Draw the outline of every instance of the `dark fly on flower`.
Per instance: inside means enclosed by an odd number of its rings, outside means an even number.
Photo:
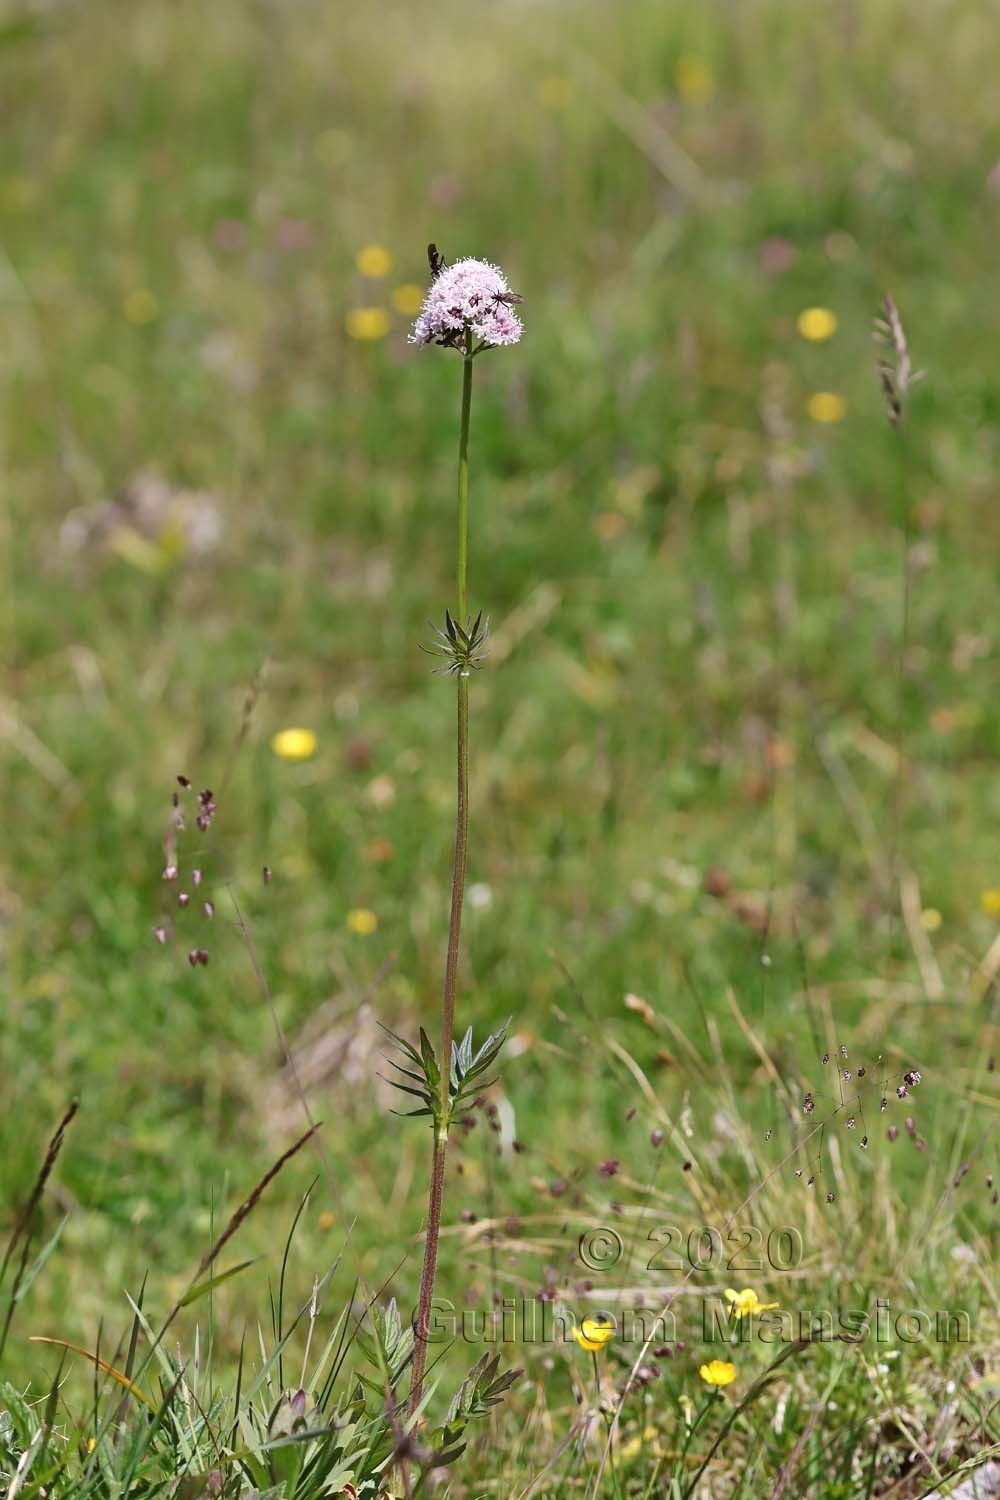
[[[439,251],[437,246],[434,242],[428,243],[427,252],[429,265],[431,273],[432,279],[436,278],[447,266],[447,261]]]
[[[494,293],[491,300],[494,307],[498,306],[501,304],[511,307],[521,304],[525,301],[522,295],[512,291]]]

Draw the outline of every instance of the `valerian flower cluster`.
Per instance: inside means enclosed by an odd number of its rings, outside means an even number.
[[[498,266],[478,259],[467,258],[438,270],[434,276],[409,341],[418,344],[438,343],[446,347],[459,347],[467,329],[485,346],[513,345],[520,340],[524,328],[512,306],[521,300],[510,288]]]

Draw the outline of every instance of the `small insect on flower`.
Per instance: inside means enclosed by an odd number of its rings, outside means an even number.
[[[756,1292],[752,1289],[746,1288],[738,1292],[731,1288],[726,1288],[723,1295],[730,1304],[730,1309],[734,1317],[738,1320],[778,1308],[778,1302],[765,1304],[761,1303]]]
[[[722,1388],[732,1383],[736,1377],[736,1366],[730,1362],[714,1359],[709,1362],[700,1366],[698,1372],[701,1379],[709,1386],[715,1388]]]
[[[512,291],[503,292],[499,291],[494,293],[491,299],[491,305],[495,307],[502,305],[513,307],[524,303],[524,297],[517,293]]]
[[[608,1314],[601,1313],[593,1317],[584,1318],[580,1327],[574,1325],[571,1330],[580,1347],[586,1351],[594,1353],[601,1351],[613,1339],[616,1329],[614,1319]]]

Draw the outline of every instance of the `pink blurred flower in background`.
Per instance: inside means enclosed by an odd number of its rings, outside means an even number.
[[[762,269],[771,274],[782,274],[793,266],[798,257],[797,248],[791,240],[781,236],[775,236],[767,239],[761,244],[759,253]]]

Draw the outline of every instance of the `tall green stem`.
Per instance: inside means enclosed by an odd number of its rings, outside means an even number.
[[[409,1410],[412,1415],[421,1401],[439,1244],[449,1127],[451,1062],[468,839],[468,674],[461,671],[457,677],[457,779],[456,824],[449,931],[442,1002],[441,1044],[438,1057],[441,1077],[438,1115],[435,1124],[424,1256],[419,1296]],[[468,536],[468,449],[472,384],[471,334],[467,334],[463,371],[463,387],[458,470],[458,620],[464,627],[467,609],[466,592]]]
[[[470,422],[473,362],[471,352],[471,332],[466,333],[466,351],[463,363],[463,382],[458,471],[458,510],[457,603],[459,624],[465,627],[467,611],[466,582],[467,576],[468,528],[468,445]]]

